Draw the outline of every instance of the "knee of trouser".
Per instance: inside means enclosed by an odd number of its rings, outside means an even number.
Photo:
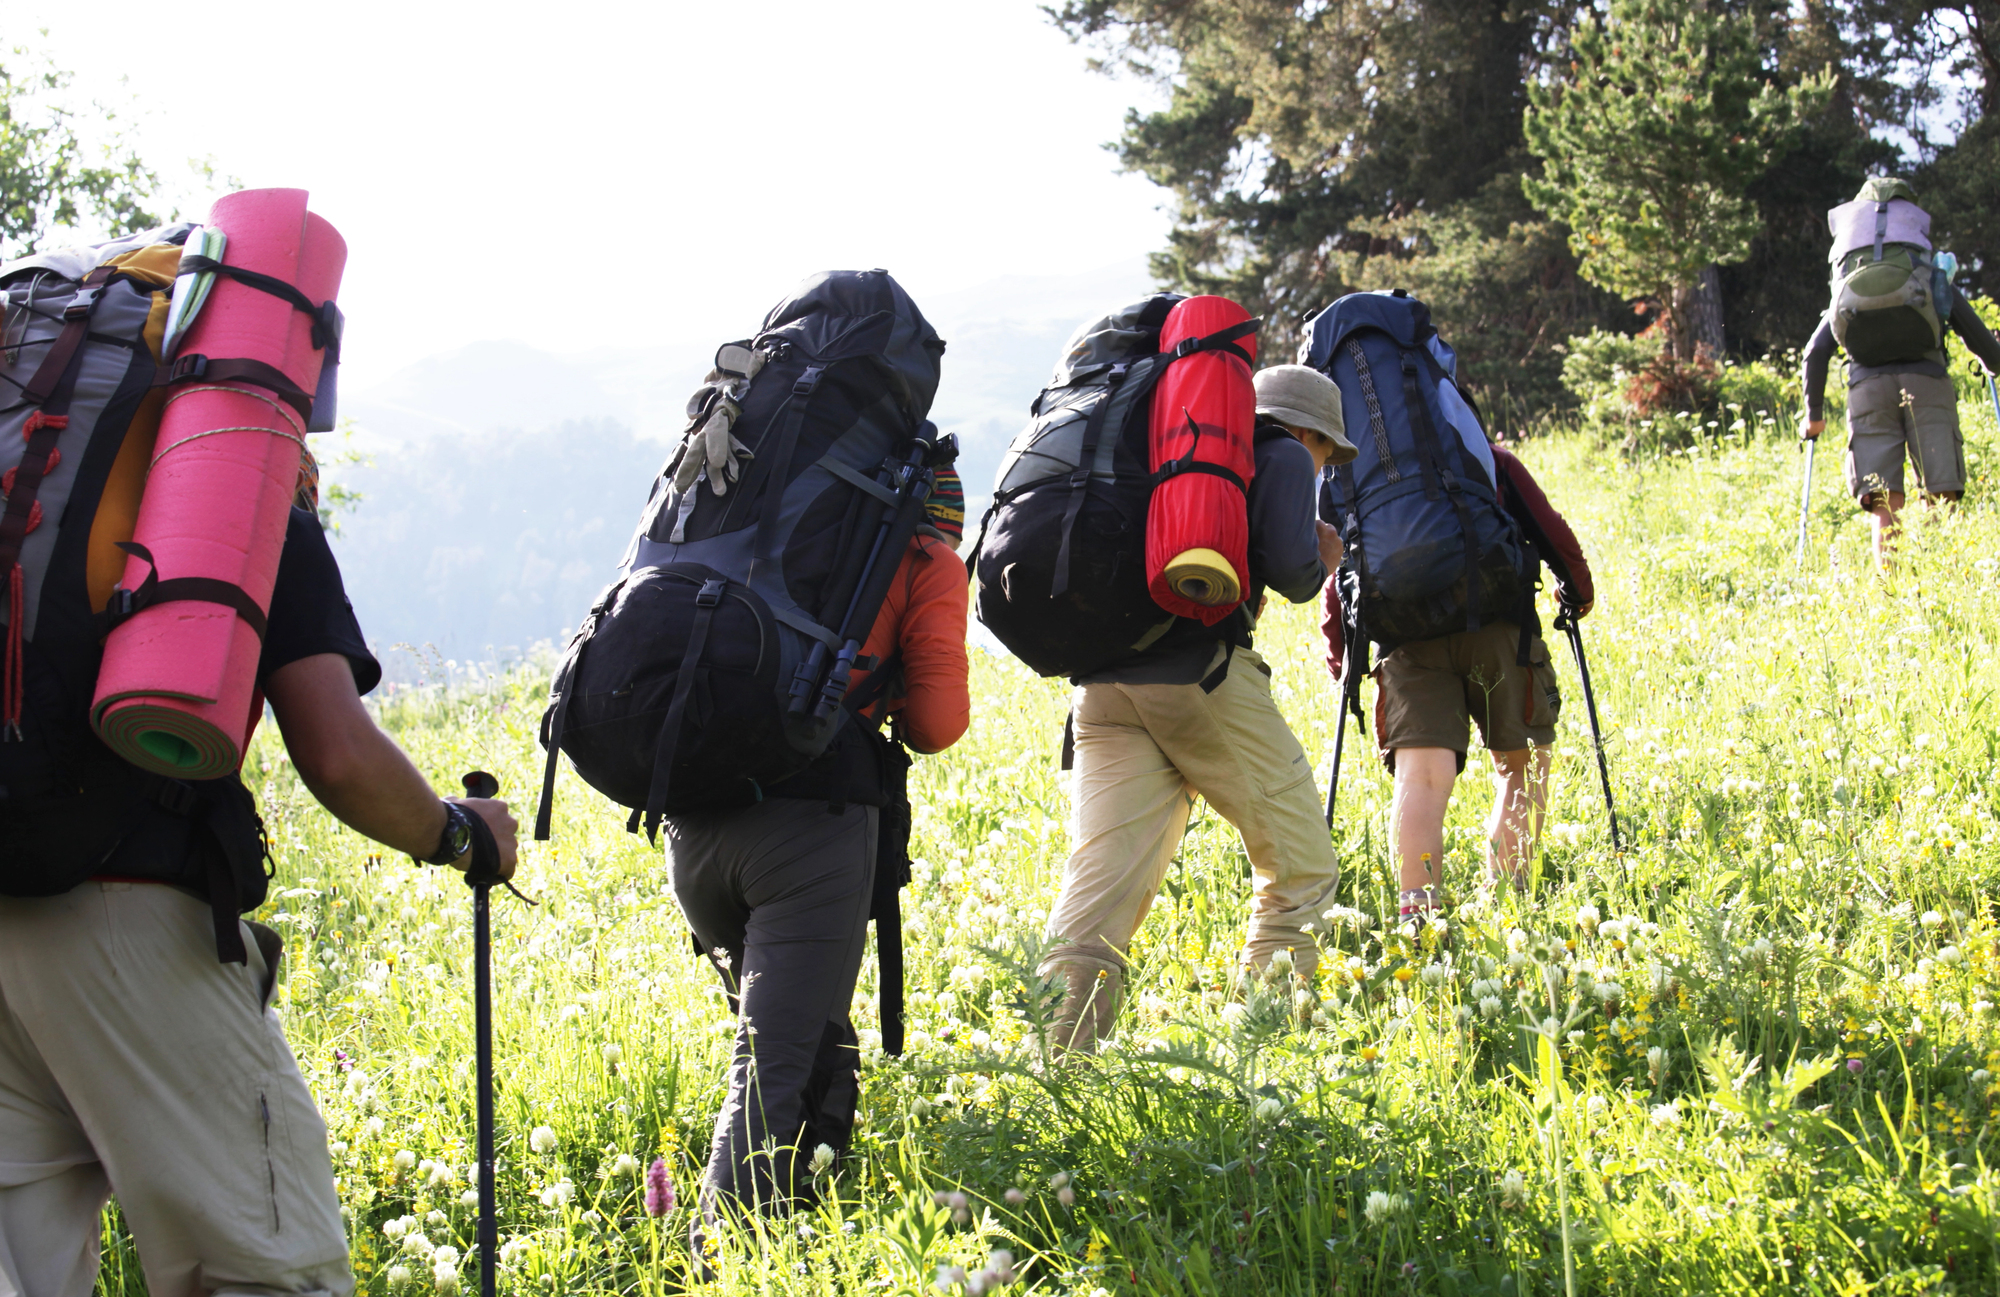
[[[1042,976],[1050,976],[1058,965],[1073,964],[1103,969],[1121,976],[1126,968],[1126,962],[1121,952],[1103,939],[1075,940],[1060,938],[1050,947],[1037,968]]]

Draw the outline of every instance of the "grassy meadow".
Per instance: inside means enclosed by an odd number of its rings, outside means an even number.
[[[912,1047],[900,1060],[867,1048],[859,1137],[814,1212],[724,1236],[712,1285],[689,1280],[684,1240],[734,1027],[713,971],[692,953],[657,852],[573,776],[560,780],[554,842],[527,848],[517,882],[539,907],[495,896],[503,1292],[521,1294],[1036,1292],[1050,1294],[2000,1293],[2000,1086],[2000,808],[1988,779],[2000,754],[1999,491],[1992,407],[1966,403],[1970,498],[1959,513],[1912,516],[1895,575],[1876,578],[1830,442],[1820,457],[1804,572],[1792,570],[1801,455],[1754,416],[1706,432],[1694,450],[1632,460],[1572,434],[1527,443],[1522,454],[1581,535],[1599,576],[1598,610],[1585,624],[1626,849],[1613,852],[1569,650],[1553,638],[1565,692],[1550,821],[1532,892],[1456,909],[1448,946],[1398,937],[1385,835],[1389,786],[1366,741],[1350,732],[1336,834],[1345,873],[1315,986],[1232,985],[1249,869],[1229,825],[1201,809],[1136,948],[1121,1035],[1090,1067],[1049,1069],[1036,1031],[1049,999],[1029,970],[1066,853],[1067,794],[1056,763],[1066,686],[975,652],[972,730],[951,753],[917,762],[914,884],[905,893]],[[267,729],[250,761],[279,867],[265,919],[288,938],[278,1008],[328,1123],[362,1291],[474,1291],[470,896],[452,874],[418,868],[341,828],[306,795]],[[545,679],[527,672],[403,690],[379,700],[380,716],[442,789],[472,766],[493,770],[531,820]],[[1284,710],[1325,774],[1335,714],[1311,606],[1272,610],[1260,636]],[[1490,793],[1476,763],[1449,820],[1447,880],[1471,901]],[[103,1292],[142,1291],[113,1211]],[[662,1158],[677,1201],[663,1217],[647,1214],[643,1169]],[[872,950],[854,1003],[857,1025],[874,1026]],[[1012,1283],[980,1278],[993,1249],[1012,1253]]]

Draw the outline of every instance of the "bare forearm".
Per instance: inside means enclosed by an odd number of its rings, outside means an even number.
[[[366,732],[355,732],[343,761],[329,769],[299,772],[317,801],[349,828],[396,850],[423,860],[438,848],[447,816],[438,794],[395,743],[370,720]]]

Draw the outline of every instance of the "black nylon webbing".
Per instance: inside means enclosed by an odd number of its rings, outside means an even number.
[[[691,628],[687,646],[678,668],[674,693],[663,726],[647,801],[645,822],[650,842],[663,815],[687,704],[705,652],[706,642],[715,611],[727,591],[729,581],[719,578],[705,581],[696,597],[697,610]]]
[[[793,386],[773,457],[764,483],[766,495],[759,518],[747,583],[753,582],[761,564],[773,557],[781,504],[787,476],[811,397],[825,373],[826,365],[808,366]],[[754,494],[746,488],[743,497],[747,506],[755,503]]]
[[[1108,387],[1102,399],[1089,415],[1083,437],[1077,466],[1068,479],[1070,494],[1065,509],[1050,593],[1050,599],[1060,598],[1069,588],[1070,570],[1073,562],[1072,547],[1073,528],[1085,498],[1099,442],[1110,409],[1129,370],[1126,364],[1113,365],[1108,376]]]

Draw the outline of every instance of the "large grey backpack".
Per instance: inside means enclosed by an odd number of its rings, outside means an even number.
[[[822,755],[854,706],[846,691],[850,672],[872,666],[859,657],[902,553],[922,523],[933,468],[956,451],[925,422],[938,380],[943,344],[904,291],[884,270],[815,275],[769,313],[755,337],[721,347],[709,379],[690,400],[685,438],[658,478],[619,571],[570,641],[556,675],[540,736],[549,753],[535,836],[549,837],[556,753],[567,753],[584,780],[654,828],[662,816],[750,804]]]

